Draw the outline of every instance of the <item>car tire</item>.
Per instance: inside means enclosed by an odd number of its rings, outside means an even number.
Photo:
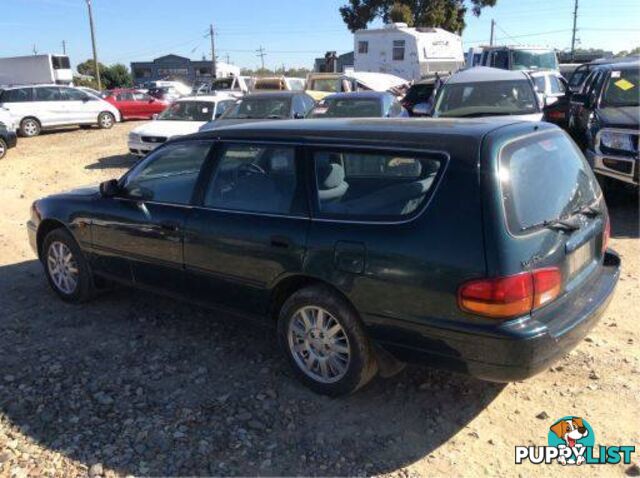
[[[115,117],[112,113],[108,112],[103,112],[98,115],[98,125],[100,129],[111,129],[115,123]]]
[[[26,137],[33,137],[38,136],[41,132],[41,125],[39,121],[35,118],[24,118],[20,124],[19,131],[21,136]]]
[[[6,156],[8,148],[8,146],[4,140],[5,139],[0,138],[0,160],[4,158]]]
[[[42,245],[41,258],[49,284],[54,291],[62,300],[72,303],[80,303],[91,299],[95,294],[95,286],[90,266],[72,235],[66,230],[61,227],[50,232],[45,238]]]
[[[371,380],[375,375],[378,369],[375,353],[358,315],[352,306],[343,298],[326,286],[312,286],[297,291],[288,298],[280,310],[278,322],[278,336],[280,344],[295,375],[304,384],[318,393],[335,397],[353,393]]]

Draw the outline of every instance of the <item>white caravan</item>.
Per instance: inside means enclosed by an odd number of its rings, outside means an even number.
[[[393,23],[378,29],[366,29],[356,31],[354,35],[354,70],[358,72],[375,72],[392,74],[407,80],[417,80],[430,73],[441,72],[454,72],[464,65],[464,53],[460,36],[439,28],[410,28],[404,23]]]
[[[17,57],[0,58],[0,85],[54,84],[67,85],[71,85],[73,80],[73,74],[68,56],[60,55],[43,54]]]

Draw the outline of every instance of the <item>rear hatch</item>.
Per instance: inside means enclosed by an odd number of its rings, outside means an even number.
[[[601,267],[608,237],[608,214],[602,193],[591,169],[581,153],[567,134],[554,127],[541,125],[527,128],[531,133],[515,136],[502,133],[493,146],[493,151],[485,159],[483,175],[487,197],[484,222],[485,226],[488,277],[507,279],[501,283],[503,298],[513,294],[513,300],[521,300],[520,305],[501,309],[506,311],[504,319],[531,314],[535,316],[538,310],[569,296],[579,299],[580,294],[588,294],[588,283]]]

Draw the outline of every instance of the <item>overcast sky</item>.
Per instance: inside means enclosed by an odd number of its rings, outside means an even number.
[[[99,59],[106,63],[150,60],[164,54],[173,53],[198,59],[205,55],[210,58],[210,42],[206,35],[210,23],[215,24],[217,54],[224,62],[228,54],[232,62],[244,67],[254,68],[260,64],[255,50],[263,46],[267,54],[265,61],[267,67],[294,66],[312,67],[314,58],[331,49],[343,53],[353,49],[352,36],[342,21],[338,9],[347,0],[147,0],[93,0],[97,34]],[[0,56],[30,55],[35,47],[39,53],[58,53],[62,51],[62,41],[66,39],[68,52],[74,65],[92,56],[86,4],[86,0],[0,0],[3,6],[0,21]],[[498,0],[496,7],[485,9],[480,18],[469,16],[463,38],[466,47],[488,42],[491,17],[497,21],[496,37],[499,43],[544,45],[565,49],[570,46],[574,0]],[[614,51],[640,46],[640,0],[580,0],[578,27],[579,46],[601,48]]]

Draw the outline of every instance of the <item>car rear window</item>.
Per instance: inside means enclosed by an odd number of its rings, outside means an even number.
[[[443,159],[439,157],[433,158],[391,153],[342,151],[338,150],[323,150],[314,153],[317,190],[317,206],[319,215],[325,218],[347,220],[397,221],[406,219],[420,212],[436,183],[436,178],[443,165]]]
[[[558,131],[533,135],[515,140],[503,148],[500,154],[499,173],[505,212],[509,231],[516,236],[532,232],[531,226],[542,222],[567,216],[572,211],[582,206],[591,204],[600,196],[600,190],[594,175],[582,154],[564,132]]]

